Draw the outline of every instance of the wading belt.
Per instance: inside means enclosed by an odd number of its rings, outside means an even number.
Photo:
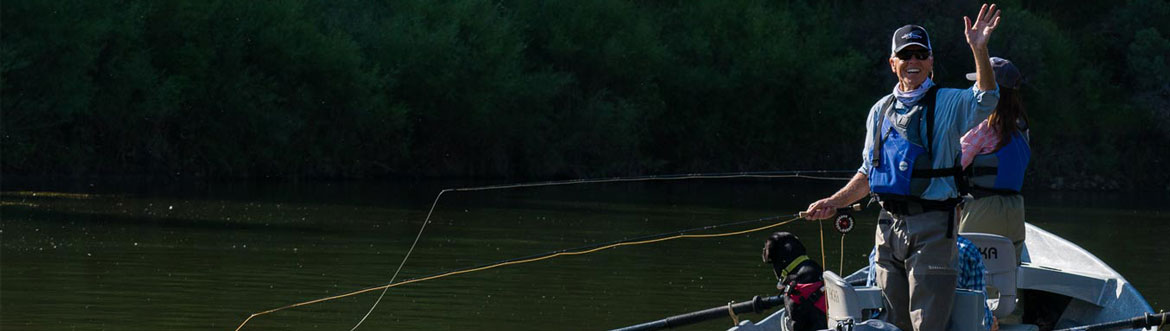
[[[955,213],[955,209],[963,200],[955,198],[942,201],[918,199],[902,200],[886,200],[880,201],[882,208],[889,213],[903,217],[912,216],[932,211],[942,211],[946,213],[948,226],[946,237],[953,238],[954,234],[955,221],[954,217]]]

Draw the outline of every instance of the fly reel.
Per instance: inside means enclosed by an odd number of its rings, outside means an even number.
[[[855,221],[851,214],[847,213],[844,213],[837,216],[834,221],[834,227],[840,234],[845,234],[851,231],[854,227]]]

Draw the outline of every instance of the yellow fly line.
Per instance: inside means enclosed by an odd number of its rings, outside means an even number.
[[[447,189],[440,191],[436,197],[414,241],[388,283],[393,284],[410,256],[426,228],[433,212],[443,194],[447,192],[467,192],[554,186],[589,184],[652,181],[666,181],[700,179],[762,178],[804,178],[820,180],[839,180],[846,181],[852,179],[844,177],[830,177],[825,175],[833,173],[851,173],[853,170],[814,170],[812,171],[777,171],[722,173],[700,173],[665,175],[658,175],[588,179],[579,179],[539,182],[496,185]],[[373,312],[382,300],[388,289],[384,288],[367,312],[349,331],[355,331]]]
[[[727,236],[761,230],[789,223],[803,217],[803,211],[798,217],[773,225],[750,230],[731,233],[707,235],[683,235],[651,240],[623,242],[593,249],[571,252],[564,252],[528,259],[503,262],[483,267],[465,270],[460,270],[428,277],[395,283],[398,275],[407,261],[421,237],[441,197],[447,192],[466,192],[584,184],[653,181],[666,181],[700,179],[761,178],[803,178],[819,180],[835,180],[848,181],[849,177],[832,177],[827,175],[836,173],[840,174],[852,173],[852,170],[812,170],[810,171],[776,171],[720,173],[701,173],[602,178],[594,179],[580,179],[472,187],[445,189],[438,193],[414,241],[387,285],[365,289],[335,296],[290,305],[250,315],[236,330],[240,330],[248,321],[257,316],[282,310],[364,293],[381,289],[381,294],[365,315],[350,331],[356,330],[375,309],[389,288],[405,284],[509,265],[538,261],[564,255],[579,255],[620,246],[643,244],[682,238],[698,238]]]
[[[446,277],[491,269],[505,266],[521,264],[545,260],[561,256],[569,256],[589,254],[603,250],[624,246],[630,246],[654,243],[677,239],[690,238],[708,238],[732,236],[760,231],[784,225],[800,219],[802,217],[795,217],[784,221],[751,229],[724,233],[708,234],[682,234],[661,238],[617,243],[585,250],[569,252],[561,252],[544,256],[520,260],[504,262],[476,268],[449,272],[421,278],[413,279],[391,284],[363,289],[338,295],[288,305],[252,314],[237,327],[236,331],[241,330],[249,321],[255,317],[272,313],[283,310],[319,303],[378,290],[382,290],[403,285]]]

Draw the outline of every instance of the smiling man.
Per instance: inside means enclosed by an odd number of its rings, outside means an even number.
[[[904,330],[946,330],[958,274],[953,266],[956,255],[955,235],[956,207],[960,201],[956,182],[961,170],[959,163],[961,135],[987,117],[997,104],[998,91],[988,54],[987,41],[999,22],[999,12],[994,5],[984,4],[974,22],[964,16],[966,39],[972,51],[978,78],[974,86],[966,89],[938,88],[931,79],[934,59],[929,36],[924,28],[914,25],[902,26],[892,35],[889,65],[898,80],[891,93],[874,104],[869,111],[862,166],[848,184],[830,197],[813,202],[807,210],[810,219],[825,219],[833,216],[836,209],[850,204],[872,193],[882,206],[875,238],[877,262],[875,268],[876,280],[885,297],[886,320]]]

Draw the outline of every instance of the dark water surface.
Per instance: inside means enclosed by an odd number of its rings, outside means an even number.
[[[222,184],[139,186],[82,182],[52,185],[4,182],[0,215],[0,330],[233,330],[251,314],[278,307],[386,284],[408,249],[439,189],[473,185],[468,183],[376,183]],[[675,240],[499,268],[394,287],[360,329],[602,329],[618,327],[776,292],[771,270],[760,261],[760,248],[771,230],[719,238]],[[839,187],[843,182],[778,179],[751,181],[708,180],[580,185],[445,194],[415,251],[399,276],[399,281],[512,258],[664,232],[793,213]],[[1070,193],[1028,192],[1028,221],[1086,248],[1129,279],[1155,309],[1170,309],[1170,250],[1165,242],[1170,229],[1170,197],[1165,193]],[[356,324],[376,300],[378,291],[257,316],[243,330],[348,330]],[[844,270],[860,268],[873,242],[874,208],[859,214],[857,229],[844,238]],[[812,260],[822,259],[817,223],[799,222],[776,228],[798,234],[809,248]],[[840,269],[842,236],[826,227],[824,252],[829,269]],[[730,319],[704,323],[695,329],[726,329]],[[746,230],[767,222],[707,232]]]

